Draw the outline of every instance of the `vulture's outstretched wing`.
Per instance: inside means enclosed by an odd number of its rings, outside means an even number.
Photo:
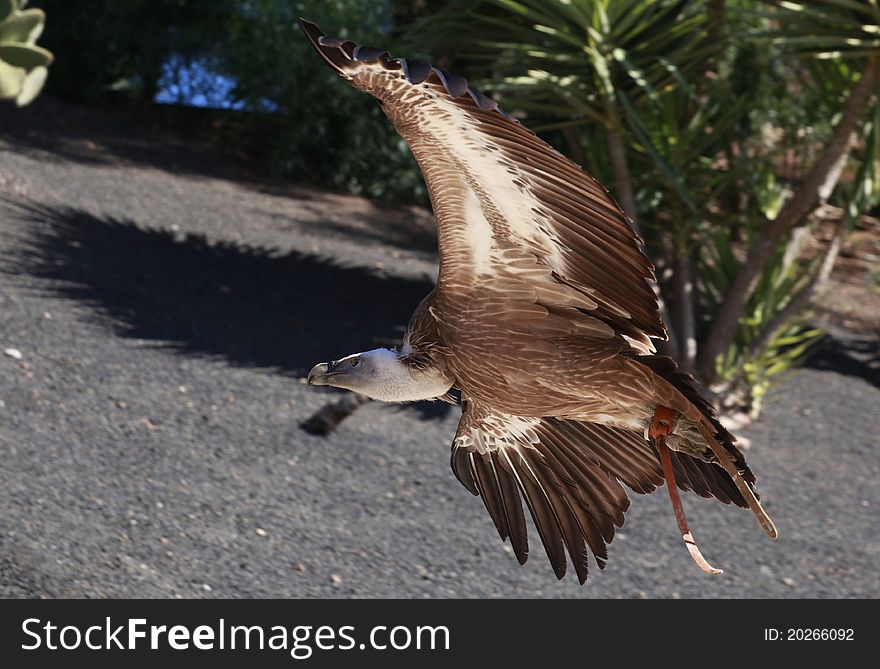
[[[384,111],[411,148],[423,172],[438,223],[441,299],[445,288],[503,287],[543,305],[567,307],[574,317],[585,312],[611,326],[603,336],[626,335],[643,350],[654,350],[648,337],[665,338],[665,329],[659,314],[656,297],[649,283],[654,271],[625,215],[601,184],[498,108],[496,103],[468,87],[466,80],[418,61],[391,59],[385,51],[326,36],[312,23],[300,22],[315,49],[344,80],[379,99]]]
[[[563,578],[567,568],[565,552],[567,547],[579,581],[584,583],[588,574],[587,546],[593,554],[599,567],[603,568],[607,558],[606,544],[613,539],[615,527],[621,527],[630,501],[620,483],[563,436],[547,427],[543,419],[512,416],[495,411],[467,399],[453,446],[451,460],[453,470],[460,482],[474,494],[480,495],[502,539],[509,539],[520,564],[528,558],[528,542],[521,497],[527,504],[557,578]]]
[[[621,527],[630,502],[621,481],[639,493],[650,493],[664,481],[657,451],[637,432],[602,425],[547,418],[532,418],[506,415],[466,398],[463,415],[452,447],[451,464],[456,477],[472,493],[481,497],[502,539],[509,540],[521,565],[528,558],[528,539],[521,499],[525,500],[557,577],[562,578],[567,571],[566,548],[581,584],[588,574],[587,547],[601,569],[607,560],[606,544],[611,542],[616,527]],[[678,487],[728,503],[747,506],[733,483],[720,467],[700,461],[682,453],[672,452]]]

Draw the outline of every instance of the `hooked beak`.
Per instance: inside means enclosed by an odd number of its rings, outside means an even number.
[[[308,385],[330,385],[331,370],[334,364],[325,362],[316,364],[310,371],[308,375]]]

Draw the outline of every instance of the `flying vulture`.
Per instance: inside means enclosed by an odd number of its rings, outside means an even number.
[[[495,102],[469,87],[465,79],[416,60],[392,59],[386,51],[327,36],[314,24],[301,19],[301,27],[322,59],[349,84],[374,96],[411,149],[423,173],[438,225],[439,273],[437,284],[416,308],[399,348],[381,348],[314,365],[307,382],[345,388],[388,403],[447,398],[453,386],[461,392],[463,412],[452,446],[451,464],[456,477],[470,492],[481,497],[503,541],[509,539],[520,564],[528,554],[524,499],[558,579],[567,572],[566,548],[580,583],[587,579],[589,552],[601,569],[607,560],[607,548],[630,503],[624,487],[647,494],[666,481],[679,526],[691,555],[704,571],[720,574],[700,554],[687,527],[676,487],[752,510],[767,534],[775,538],[777,530],[758,502],[753,473],[690,376],[678,371],[673,360],[656,354],[652,340],[667,337],[652,286],[654,269],[623,211],[600,183],[497,107]]]

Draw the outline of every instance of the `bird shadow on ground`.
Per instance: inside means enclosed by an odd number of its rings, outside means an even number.
[[[880,387],[880,342],[876,339],[837,335],[825,338],[815,351],[804,363],[804,367],[820,370],[830,370],[837,373],[861,378],[876,387]]]
[[[210,240],[206,236],[143,228],[132,221],[98,217],[76,209],[14,205],[28,225],[26,235],[3,263],[3,273],[29,275],[41,280],[41,289],[91,306],[98,320],[109,322],[118,336],[150,341],[181,354],[216,357],[236,366],[264,368],[301,377],[317,362],[398,341],[413,309],[433,287],[429,281],[381,275],[364,268],[338,266],[326,258],[294,251],[284,254],[268,249]],[[419,403],[407,406],[424,418],[444,417],[450,408],[444,403]]]

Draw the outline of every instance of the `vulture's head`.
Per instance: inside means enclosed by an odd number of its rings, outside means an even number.
[[[411,357],[400,351],[386,348],[380,348],[369,351],[350,355],[332,362],[319,363],[310,370],[308,377],[308,385],[327,385],[350,390],[379,401],[400,402],[434,399],[442,396],[450,390],[454,380],[445,370],[435,366],[413,365]]]

